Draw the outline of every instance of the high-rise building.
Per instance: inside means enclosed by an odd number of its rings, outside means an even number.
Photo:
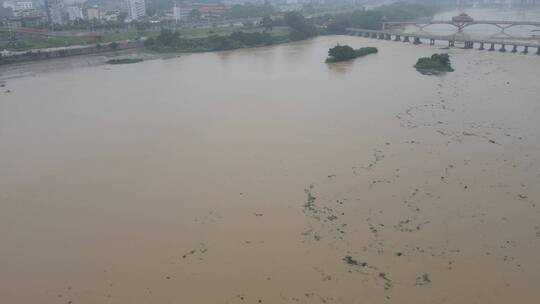
[[[128,12],[128,15],[129,19],[133,20],[137,20],[142,17],[146,16],[146,7],[145,0],[126,0],[126,4]]]

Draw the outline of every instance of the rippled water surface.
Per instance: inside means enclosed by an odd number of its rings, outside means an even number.
[[[0,299],[2,303],[461,303],[532,303],[537,300],[540,277],[540,91],[540,60],[538,56],[456,49],[444,50],[451,54],[455,72],[439,76],[423,76],[412,68],[418,57],[442,51],[434,47],[343,36],[329,36],[292,44],[229,52],[186,55],[128,65],[72,65],[68,69],[58,62],[43,62],[0,71],[0,77],[6,81],[0,92]],[[356,47],[377,46],[379,53],[345,63],[324,65],[327,49],[338,42]]]

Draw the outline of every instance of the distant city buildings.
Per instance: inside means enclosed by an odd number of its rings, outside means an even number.
[[[16,1],[18,2],[12,1],[4,1],[3,3],[3,7],[6,8],[11,8],[13,12],[18,12],[20,11],[33,9],[33,2],[25,1]]]
[[[146,5],[145,0],[126,0],[126,5],[128,14],[128,18],[132,20],[137,20],[141,18],[146,16]]]
[[[74,21],[79,19],[83,19],[83,15],[82,10],[80,7],[74,6],[68,6],[70,7],[66,7],[65,11],[67,16],[67,19],[70,21]]]
[[[174,21],[179,22],[202,20],[208,21],[221,20],[228,18],[240,18],[238,13],[249,16],[249,10],[255,6],[264,7],[269,4],[273,6],[270,12],[283,13],[289,11],[300,11],[305,14],[329,11],[343,11],[343,7],[358,7],[365,0],[172,0],[173,7],[166,11],[155,11],[158,6],[151,2],[152,11],[156,13],[151,18],[147,18],[147,2],[155,0],[99,0],[95,1],[81,0],[0,0],[0,22],[6,22],[28,27],[34,26],[39,27],[46,25],[54,25],[69,26],[75,24],[79,26],[85,24],[81,20],[92,21],[92,25],[121,22],[144,21],[153,23]],[[517,8],[540,7],[540,0],[450,0],[455,1],[456,7],[510,7]],[[234,7],[237,5],[245,5],[245,7]]]
[[[86,19],[89,20],[97,20],[101,19],[99,6],[92,6],[86,8]]]
[[[66,19],[64,15],[64,4],[63,0],[45,0],[45,6],[48,24],[58,24],[63,25],[66,21]]]
[[[223,17],[228,11],[230,7],[226,5],[219,3],[200,3],[194,2],[190,3],[183,2],[181,3],[176,3],[172,10],[173,14],[173,18],[177,21],[181,21],[188,20],[193,11],[198,11],[200,19],[214,19]]]

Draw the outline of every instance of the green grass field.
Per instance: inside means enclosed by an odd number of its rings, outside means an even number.
[[[227,36],[233,33],[238,31],[251,32],[261,32],[265,30],[261,28],[249,27],[218,27],[216,28],[198,28],[180,29],[179,31],[183,37],[188,38],[201,38],[206,37],[212,35]],[[289,27],[276,27],[271,30],[266,31],[273,36],[284,36],[284,37],[289,35]]]

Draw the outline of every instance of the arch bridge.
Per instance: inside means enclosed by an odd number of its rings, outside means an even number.
[[[414,26],[421,30],[429,26],[434,25],[449,25],[454,26],[457,30],[457,32],[461,32],[464,28],[475,25],[491,25],[498,28],[500,30],[499,34],[510,36],[504,31],[512,27],[519,26],[532,26],[540,28],[540,22],[530,21],[512,21],[490,20],[473,20],[472,18],[469,20],[460,21],[458,20],[451,20],[447,21],[443,20],[420,21],[390,22],[383,22],[382,27],[383,30],[389,30],[393,28],[408,25]]]
[[[505,52],[508,50],[516,54],[520,49],[523,54],[527,54],[532,50],[536,49],[536,54],[540,56],[540,43],[530,43],[519,41],[484,39],[471,39],[458,34],[446,35],[438,35],[423,33],[410,33],[396,32],[385,30],[373,30],[354,28],[347,28],[346,32],[350,35],[376,39],[408,42],[412,42],[414,44],[420,44],[429,41],[429,45],[435,45],[437,41],[443,41],[448,43],[448,47],[452,47],[456,46],[456,43],[462,44],[464,49],[472,49],[476,44],[479,50],[495,51],[497,45],[500,52]]]

